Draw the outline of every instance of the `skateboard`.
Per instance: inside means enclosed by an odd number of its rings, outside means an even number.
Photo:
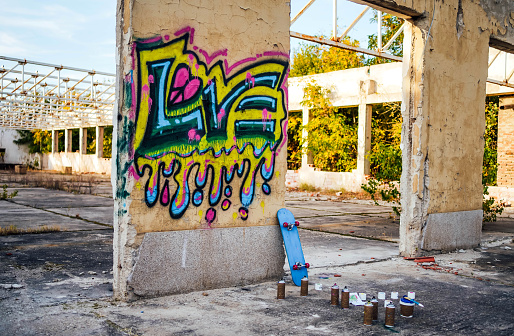
[[[284,243],[288,261],[290,268],[293,281],[296,286],[301,286],[301,279],[308,276],[306,269],[310,267],[309,263],[305,263],[297,226],[299,226],[299,222],[295,220],[294,215],[287,209],[283,208],[278,211],[277,215]]]

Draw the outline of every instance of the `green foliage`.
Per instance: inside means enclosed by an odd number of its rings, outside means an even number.
[[[112,156],[112,142],[113,130],[113,126],[108,126],[104,127],[104,137],[103,150],[104,158],[111,158]]]
[[[287,168],[292,170],[296,170],[300,168],[301,164],[302,154],[302,149],[301,145],[302,141],[302,112],[289,112],[288,121],[288,127],[287,134],[288,132],[287,153]]]
[[[497,181],[497,170],[498,166],[497,161],[497,147],[498,125],[498,112],[499,98],[497,97],[488,97],[486,101],[485,114],[485,119],[486,123],[484,135],[484,141],[485,139],[483,162],[482,184],[492,186],[496,185]]]
[[[350,171],[356,168],[357,148],[357,126],[355,122],[356,110],[335,108],[331,104],[329,98],[330,90],[321,87],[314,82],[307,84],[304,90],[304,99],[301,104],[309,108],[311,114],[309,122],[305,127],[308,133],[307,142],[307,149],[312,152],[313,156],[314,165],[318,168],[325,171]]]
[[[13,191],[12,193],[8,193],[7,188],[9,187],[5,184],[1,186],[3,190],[4,191],[0,192],[0,200],[4,200],[11,199],[17,196],[18,192],[18,190]]]
[[[318,191],[318,188],[310,184],[304,182],[300,184],[299,189],[300,190],[308,192],[311,192]]]
[[[19,137],[17,140],[14,140],[14,143],[20,145],[27,145],[29,149],[29,153],[50,153],[52,145],[51,131],[47,131],[37,130],[33,131],[23,130],[17,130]]]
[[[339,48],[324,46],[326,45],[301,43],[299,49],[294,51],[290,73],[290,77],[295,77],[315,74],[364,66],[364,57],[360,54]],[[354,46],[359,46],[359,42],[348,37],[340,42]]]
[[[361,185],[361,187],[365,192],[369,194],[375,205],[379,205],[377,198],[377,194],[380,195],[381,201],[389,202],[395,204],[392,206],[394,213],[398,216],[400,216],[401,209],[400,204],[400,197],[401,195],[398,189],[398,184],[394,181],[386,181],[388,182],[381,181],[372,177],[367,180],[367,183]]]
[[[397,17],[387,13],[383,13],[382,20],[382,35],[383,47],[396,32],[400,28],[404,21]],[[403,56],[403,43],[404,33],[402,32],[398,37],[391,45],[386,52],[393,55],[401,57]],[[371,65],[387,63],[394,62],[391,60],[382,58],[374,57],[370,57],[365,60],[366,65]],[[377,40],[377,34],[373,34],[368,36],[368,49],[376,50],[378,41]],[[370,22],[377,22],[378,18],[376,9],[374,11],[374,15]]]
[[[402,160],[400,147],[401,139],[401,131],[402,123],[400,103],[390,103],[388,104],[375,105],[373,109],[372,122],[371,150],[368,156],[370,163],[371,175],[380,181],[399,181],[402,169]]]
[[[484,185],[483,198],[483,222],[495,222],[497,219],[497,215],[501,215],[504,209],[505,205],[503,202],[496,202],[494,198],[486,198],[486,195],[489,195],[488,186]]]

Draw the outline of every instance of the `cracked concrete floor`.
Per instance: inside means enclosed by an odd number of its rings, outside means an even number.
[[[341,334],[346,335],[379,335],[392,333],[434,335],[450,334],[455,335],[479,334],[512,335],[514,331],[512,316],[514,309],[514,257],[511,227],[507,222],[490,225],[481,248],[434,256],[441,270],[424,269],[413,262],[396,257],[398,248],[392,233],[384,240],[372,240],[346,236],[357,233],[357,228],[363,226],[361,217],[388,220],[390,208],[370,206],[363,201],[341,202],[289,199],[287,204],[302,222],[301,238],[306,258],[313,266],[309,271],[309,297],[300,297],[298,288],[293,286],[286,271],[286,300],[276,300],[276,282],[269,282],[239,287],[224,288],[125,303],[112,301],[112,231],[108,226],[113,222],[109,198],[89,195],[78,195],[37,188],[19,189],[21,194],[11,202],[0,201],[0,225],[14,223],[28,227],[36,227],[50,221],[63,226],[68,231],[40,234],[29,234],[0,237],[0,329],[4,335],[313,335]],[[384,308],[379,309],[379,321],[369,328],[362,325],[362,306],[343,311],[330,305],[330,287],[335,282],[353,291],[375,296],[379,292],[416,292],[416,297],[426,308],[415,308],[414,319],[403,319],[396,315],[397,322],[393,331],[383,328]],[[324,286],[320,292],[314,289],[315,282]],[[393,232],[394,222],[390,220],[389,232]]]

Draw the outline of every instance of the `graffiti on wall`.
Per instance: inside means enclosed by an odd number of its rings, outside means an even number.
[[[170,36],[134,43],[134,60],[137,64],[136,97],[132,94],[131,101],[135,102],[135,133],[133,141],[135,172],[139,177],[147,176],[145,188],[145,203],[150,207],[157,205],[168,207],[170,216],[175,219],[182,217],[189,208],[208,204],[203,217],[209,225],[215,220],[217,211],[227,211],[237,204],[237,209],[233,209],[235,217],[246,220],[258,185],[265,196],[272,192],[269,182],[274,176],[275,157],[285,142],[287,125],[286,112],[288,59],[286,55],[273,52],[263,53],[230,65],[223,57],[227,55],[227,50],[221,50],[211,55],[193,45],[194,29],[188,28],[177,33],[173,40]],[[255,184],[259,174],[263,183]],[[237,174],[239,183],[233,183]]]

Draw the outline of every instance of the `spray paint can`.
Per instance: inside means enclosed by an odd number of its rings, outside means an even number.
[[[384,322],[385,327],[391,328],[394,327],[395,319],[395,307],[393,303],[391,302],[386,306],[385,315],[385,324]]]
[[[370,326],[372,325],[373,317],[373,304],[369,301],[368,300],[364,306],[364,325]]]
[[[341,308],[345,309],[349,309],[350,308],[349,303],[349,290],[346,285],[343,290],[341,292]]]
[[[378,319],[378,300],[377,300],[374,295],[371,300],[371,302],[373,306],[373,321],[377,321]]]
[[[301,286],[300,295],[303,296],[307,296],[308,294],[308,279],[307,277],[303,277],[301,281]]]
[[[336,306],[340,305],[339,304],[339,288],[336,283],[331,288],[331,305]]]
[[[401,298],[400,303],[400,316],[407,318],[411,318],[413,315],[414,307],[415,303],[409,300],[405,296]]]
[[[277,299],[285,299],[285,282],[284,280],[280,280],[277,284]]]

